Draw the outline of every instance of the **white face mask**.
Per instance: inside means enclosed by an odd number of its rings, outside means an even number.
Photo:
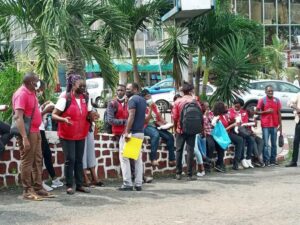
[[[35,90],[38,90],[40,88],[41,84],[41,82],[39,81],[36,83]]]
[[[151,99],[149,99],[145,102],[149,105],[151,105],[153,102],[153,100]]]
[[[124,101],[126,97],[125,95],[121,98],[117,97],[119,101]]]

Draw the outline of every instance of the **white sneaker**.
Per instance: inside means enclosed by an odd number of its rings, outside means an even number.
[[[246,161],[246,162],[250,168],[254,168],[254,166],[252,164],[251,159],[247,160]]]
[[[51,187],[54,188],[62,187],[64,185],[63,182],[60,181],[59,178],[54,179],[56,180],[52,180],[52,184]]]
[[[42,184],[43,189],[47,191],[48,192],[52,191],[54,189],[52,188],[46,184],[45,184],[44,180]]]
[[[247,159],[243,159],[241,162],[242,166],[245,168],[249,168],[249,166],[246,160]]]
[[[205,176],[205,171],[201,171],[203,172],[197,172],[196,176],[199,177],[201,177]]]

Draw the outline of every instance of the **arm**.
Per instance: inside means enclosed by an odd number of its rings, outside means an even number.
[[[55,108],[52,113],[52,119],[60,122],[64,122],[70,125],[72,125],[72,122],[69,120],[72,118],[68,117],[61,117],[62,111],[59,110]]]
[[[148,113],[145,118],[145,124],[148,124],[152,117],[152,105],[148,107]]]
[[[54,109],[54,105],[53,105],[46,107],[44,105],[44,108],[42,107],[40,107],[44,110],[41,112],[42,116],[43,116],[48,113],[51,113]]]
[[[278,102],[279,107],[278,108],[278,114],[279,124],[278,131],[280,131],[280,135],[282,135],[282,123],[281,108],[281,104],[282,103]]]
[[[126,122],[126,120],[122,119],[116,119],[115,116],[115,111],[116,111],[114,107],[113,102],[109,102],[107,110],[107,114],[108,122],[110,125],[120,126],[125,124]]]
[[[30,145],[27,134],[25,129],[24,118],[23,120],[24,111],[20,109],[16,109],[15,111],[14,118],[17,127],[19,131],[23,141],[23,145],[25,150],[26,150],[30,149]]]
[[[176,132],[178,125],[179,118],[178,109],[178,104],[174,104],[173,109],[172,107],[172,111],[174,126],[175,132]]]
[[[127,124],[125,129],[125,133],[124,135],[126,140],[130,139],[129,138],[129,134],[130,132],[134,121],[136,110],[135,108],[131,108],[133,109],[129,109],[129,115]]]

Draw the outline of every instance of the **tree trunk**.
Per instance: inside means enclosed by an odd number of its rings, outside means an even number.
[[[67,53],[66,56],[67,61],[66,63],[67,69],[66,74],[67,78],[70,74],[76,74],[80,75],[84,78],[86,77],[85,74],[85,61],[80,50],[79,50],[75,48],[74,49],[72,53]]]
[[[173,60],[173,77],[175,81],[175,85],[177,90],[179,90],[180,85],[181,87],[182,78],[182,74],[179,61],[177,57],[174,57]]]
[[[203,82],[202,97],[203,100],[207,100],[206,92],[207,82],[208,84],[209,72],[209,64],[207,56],[206,59],[206,66],[204,70]]]
[[[134,38],[130,38],[129,42],[130,46],[131,55],[133,70],[134,82],[138,83],[140,86],[140,80],[138,70],[138,65],[136,51],[135,47]]]
[[[200,92],[199,87],[200,79],[202,71],[202,53],[200,49],[198,49],[198,59],[196,72],[195,81],[195,95],[198,96],[199,96]]]
[[[191,84],[193,84],[193,54],[191,53],[189,53],[188,66],[188,82]]]

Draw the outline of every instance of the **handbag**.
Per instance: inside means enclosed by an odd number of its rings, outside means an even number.
[[[250,131],[247,127],[243,126],[239,126],[238,129],[238,135],[245,138],[251,136],[251,132]]]
[[[284,145],[284,140],[283,135],[279,135],[278,141],[278,145],[279,147],[283,147]]]
[[[31,122],[36,106],[36,100],[34,106],[32,113],[30,117],[23,115],[23,118],[25,130],[27,135],[29,135],[31,126]],[[10,128],[10,133],[15,136],[19,136],[21,135],[18,128],[17,127],[15,119],[13,117],[12,121],[11,130]]]
[[[225,128],[221,122],[219,121],[218,121],[215,126],[213,130],[212,131],[211,136],[212,134],[213,138],[219,145],[223,150],[226,150],[227,148],[231,142],[231,141],[227,132]]]

